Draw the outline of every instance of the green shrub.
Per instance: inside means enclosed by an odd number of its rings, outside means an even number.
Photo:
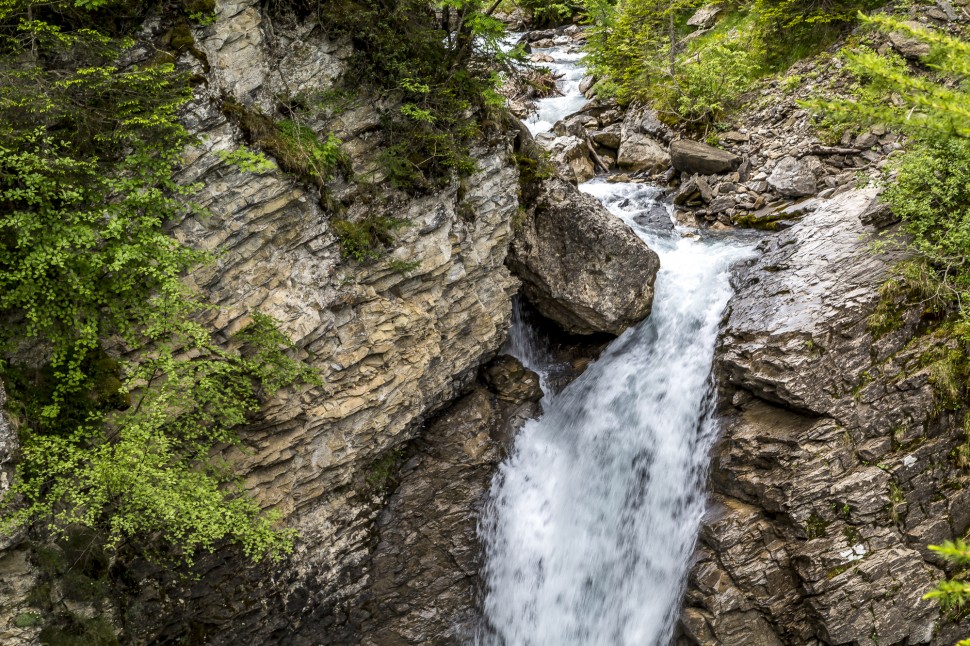
[[[385,453],[373,462],[366,473],[365,481],[372,492],[379,493],[383,493],[394,481],[394,477],[401,464],[404,453],[402,449],[393,449]]]
[[[419,268],[422,264],[420,260],[408,261],[397,259],[393,259],[388,264],[389,269],[395,272],[403,275],[407,275]]]
[[[775,62],[777,68],[786,67],[797,60],[818,51],[832,43],[845,31],[846,27],[854,23],[860,11],[874,9],[886,4],[881,0],[825,0],[821,2],[813,0],[754,0],[751,12],[757,16],[757,27],[759,40],[763,45],[767,58]]]
[[[292,119],[276,121],[229,98],[223,103],[223,111],[237,122],[246,135],[251,144],[272,155],[283,169],[318,187],[323,190],[338,170],[348,175],[350,171],[349,157],[341,150],[342,142],[331,132],[323,140],[308,126]],[[255,168],[264,168],[266,164],[258,163],[254,160],[240,160],[252,162]]]
[[[724,5],[717,24],[709,32],[686,39],[691,30],[686,21],[703,2],[695,0],[631,0],[617,4],[607,0],[587,0],[587,12],[592,21],[587,48],[590,67],[601,79],[596,88],[597,93],[615,96],[621,103],[640,101],[651,104],[671,119],[706,128],[732,107],[762,77],[786,69],[797,60],[815,53],[827,46],[853,22],[857,11],[873,4],[868,0],[834,0],[824,3],[801,0],[750,0]]]
[[[347,37],[354,45],[354,56],[343,84],[349,88],[362,88],[394,98],[405,109],[388,112],[382,124],[387,146],[380,157],[394,186],[416,193],[430,192],[476,169],[469,152],[471,144],[483,137],[490,114],[497,109],[495,65],[511,57],[522,57],[521,52],[503,53],[500,43],[505,27],[490,15],[498,5],[480,0],[450,0],[441,3],[437,17],[425,0],[391,0],[382,4],[361,0],[304,0],[307,9],[319,17],[325,30],[334,37]],[[454,29],[443,29],[442,25],[453,25]]]
[[[577,1],[535,0],[517,0],[516,4],[522,8],[532,16],[532,28],[540,28],[557,25],[570,21],[574,17],[582,11],[582,3]]]
[[[666,86],[658,86],[655,90],[655,103],[662,112],[675,116],[680,122],[695,123],[714,123],[730,108],[734,106],[739,97],[751,87],[758,69],[749,50],[737,42],[726,41],[709,44],[692,57],[675,68],[673,82]]]
[[[393,243],[393,232],[409,224],[407,220],[399,218],[371,215],[357,221],[341,219],[332,220],[333,229],[339,240],[342,256],[347,259],[362,263],[374,261],[383,255],[388,245]]]
[[[965,81],[970,68],[970,42],[936,31],[915,27],[885,16],[863,18],[870,25],[887,32],[898,31],[923,41],[931,48],[921,62],[933,72],[929,74],[913,73],[906,61],[895,55],[881,55],[865,47],[846,54],[847,69],[858,77],[863,86],[854,98],[846,101],[830,100],[815,100],[808,105],[828,116],[846,121],[877,123],[895,128],[924,140],[938,141],[949,138],[970,139],[970,88]],[[948,78],[958,82],[946,82]]]
[[[133,43],[115,32],[138,27],[138,21],[107,20],[121,6],[99,1],[46,3],[12,0],[0,6],[0,288],[0,375],[9,387],[9,412],[17,420],[21,451],[13,485],[0,501],[0,527],[6,532],[25,525],[59,537],[84,527],[104,537],[107,550],[127,541],[187,560],[223,541],[239,542],[250,557],[281,556],[290,548],[293,532],[277,529],[278,516],[263,514],[228,466],[210,457],[214,447],[240,443],[237,429],[251,419],[265,398],[294,383],[320,383],[313,372],[290,356],[292,345],[269,318],[254,312],[251,325],[222,345],[197,320],[209,307],[185,285],[184,273],[211,256],[183,245],[167,231],[187,215],[206,213],[190,199],[196,187],[178,185],[173,178],[191,137],[179,120],[180,111],[192,95],[191,79],[168,64],[118,66],[116,62]],[[50,638],[56,643],[73,643],[68,636],[96,639],[97,625],[83,622]],[[100,579],[88,571],[72,571],[77,595],[95,594]],[[42,361],[26,362],[12,349],[33,348]],[[103,350],[109,345],[128,359],[119,363]],[[146,9],[134,3],[122,13]]]
[[[42,622],[42,618],[40,614],[33,612],[25,612],[17,615],[14,619],[14,625],[18,628],[27,628],[37,626]]]
[[[65,614],[58,617],[56,621],[44,627],[39,636],[40,643],[46,646],[117,646],[119,642],[114,630],[110,623],[103,617],[86,618],[75,614]]]

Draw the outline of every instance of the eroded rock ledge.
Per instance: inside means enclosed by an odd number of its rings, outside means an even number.
[[[950,456],[962,438],[956,414],[938,410],[926,370],[919,367],[920,343],[913,343],[917,315],[899,330],[876,339],[865,323],[878,298],[878,288],[901,253],[892,250],[875,255],[870,247],[875,231],[860,220],[875,195],[870,191],[853,191],[820,203],[793,228],[763,243],[759,260],[741,271],[716,360],[724,430],[711,467],[712,511],[703,526],[696,561],[690,574],[677,644],[824,645],[950,644],[965,629],[941,621],[938,605],[920,598],[944,572],[926,545],[962,535],[970,525],[967,475]]]

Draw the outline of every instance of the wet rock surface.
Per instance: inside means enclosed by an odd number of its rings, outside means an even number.
[[[739,272],[737,292],[731,302],[715,365],[725,428],[711,468],[712,505],[704,524],[687,589],[677,640],[678,644],[857,644],[947,644],[955,628],[940,622],[939,606],[921,597],[943,573],[925,545],[962,535],[970,524],[967,514],[966,473],[951,458],[953,447],[963,440],[954,414],[938,409],[925,369],[920,371],[913,316],[900,330],[875,338],[865,322],[878,298],[878,288],[903,253],[891,250],[875,255],[869,246],[877,231],[859,219],[876,199],[875,191],[851,191],[836,198],[817,201],[798,224],[762,243],[760,259]]]
[[[612,215],[594,198],[579,191],[562,179],[553,179],[543,183],[530,202],[530,210],[513,238],[508,265],[523,282],[523,292],[540,313],[559,324],[565,331],[577,334],[609,333],[617,335],[649,314],[653,298],[653,285],[659,266],[659,258],[630,228]]]
[[[510,356],[501,356],[483,370],[481,383],[430,423],[426,431],[416,440],[396,478],[399,482],[377,521],[378,542],[368,567],[370,581],[357,612],[359,630],[353,642],[368,646],[382,646],[466,643],[477,622],[475,605],[478,589],[478,572],[482,562],[476,534],[477,524],[494,469],[505,453],[506,443],[526,420],[538,416],[541,393],[538,377]]]

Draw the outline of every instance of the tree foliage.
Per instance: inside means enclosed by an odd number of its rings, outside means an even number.
[[[844,119],[859,120],[891,126],[925,140],[938,140],[942,137],[970,138],[970,87],[966,81],[970,76],[970,42],[943,33],[919,27],[885,16],[860,16],[862,20],[887,32],[898,32],[920,40],[929,46],[929,53],[921,59],[921,64],[929,70],[930,74],[914,74],[905,61],[896,55],[881,55],[869,49],[847,52],[846,59],[848,69],[866,81],[866,92],[852,101],[818,101],[814,106]]]
[[[216,449],[241,442],[237,430],[251,419],[264,399],[295,383],[320,383],[312,371],[291,357],[292,345],[267,317],[255,311],[250,325],[224,344],[196,321],[208,306],[184,286],[184,273],[209,257],[178,242],[168,230],[188,213],[206,214],[190,200],[195,188],[172,180],[190,136],[178,119],[178,112],[192,96],[190,78],[166,63],[119,64],[134,43],[122,33],[142,20],[140,3],[3,0],[0,4],[0,305],[3,378],[11,394],[10,414],[18,426],[22,452],[14,484],[1,501],[0,516],[5,529],[32,524],[58,533],[80,525],[102,532],[113,546],[128,540],[187,560],[225,540],[238,542],[252,558],[286,553],[293,534],[277,528],[277,516],[262,514],[230,467],[213,458]]]
[[[516,4],[526,10],[531,17],[531,27],[540,28],[561,24],[568,21],[578,14],[583,10],[582,2],[575,0],[518,0]]]
[[[474,171],[475,165],[468,148],[484,134],[483,124],[505,103],[496,92],[499,81],[496,71],[511,57],[521,57],[521,52],[505,53],[500,42],[505,33],[503,24],[492,16],[499,4],[482,0],[447,0],[434,4],[424,0],[304,0],[304,6],[318,18],[329,35],[349,38],[355,49],[345,84],[355,88],[365,87],[396,100],[402,107],[385,115],[381,126],[387,141],[382,157],[390,179],[396,186],[417,192],[427,192]]]
[[[833,0],[819,3],[812,0],[752,0],[721,5],[717,24],[708,31],[694,31],[686,22],[702,4],[717,4],[699,0],[586,0],[586,11],[592,23],[587,48],[592,69],[600,79],[596,90],[603,94],[614,95],[622,104],[635,101],[650,104],[669,119],[697,127],[706,127],[720,119],[724,113],[737,105],[744,95],[761,77],[784,69],[800,56],[809,54],[824,46],[854,20],[856,12],[873,4],[872,0]]]

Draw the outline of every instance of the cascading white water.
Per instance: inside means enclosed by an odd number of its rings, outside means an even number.
[[[580,64],[585,54],[573,50],[576,46],[563,46],[540,50],[556,60],[552,63],[540,63],[544,67],[548,67],[559,79],[557,84],[562,96],[549,97],[538,102],[537,109],[525,122],[530,131],[533,135],[550,130],[556,122],[580,109],[587,100],[579,91],[579,86],[585,72]]]
[[[711,413],[711,366],[719,322],[730,294],[730,267],[749,253],[752,246],[735,238],[703,239],[673,231],[650,230],[638,223],[638,214],[656,210],[659,191],[641,184],[593,181],[581,186],[623,219],[661,256],[652,316],[614,341],[580,378],[545,403],[543,418],[527,423],[493,481],[489,504],[480,529],[486,554],[484,624],[475,641],[479,644],[510,646],[665,646],[669,640],[704,504],[704,479],[715,426]]]

